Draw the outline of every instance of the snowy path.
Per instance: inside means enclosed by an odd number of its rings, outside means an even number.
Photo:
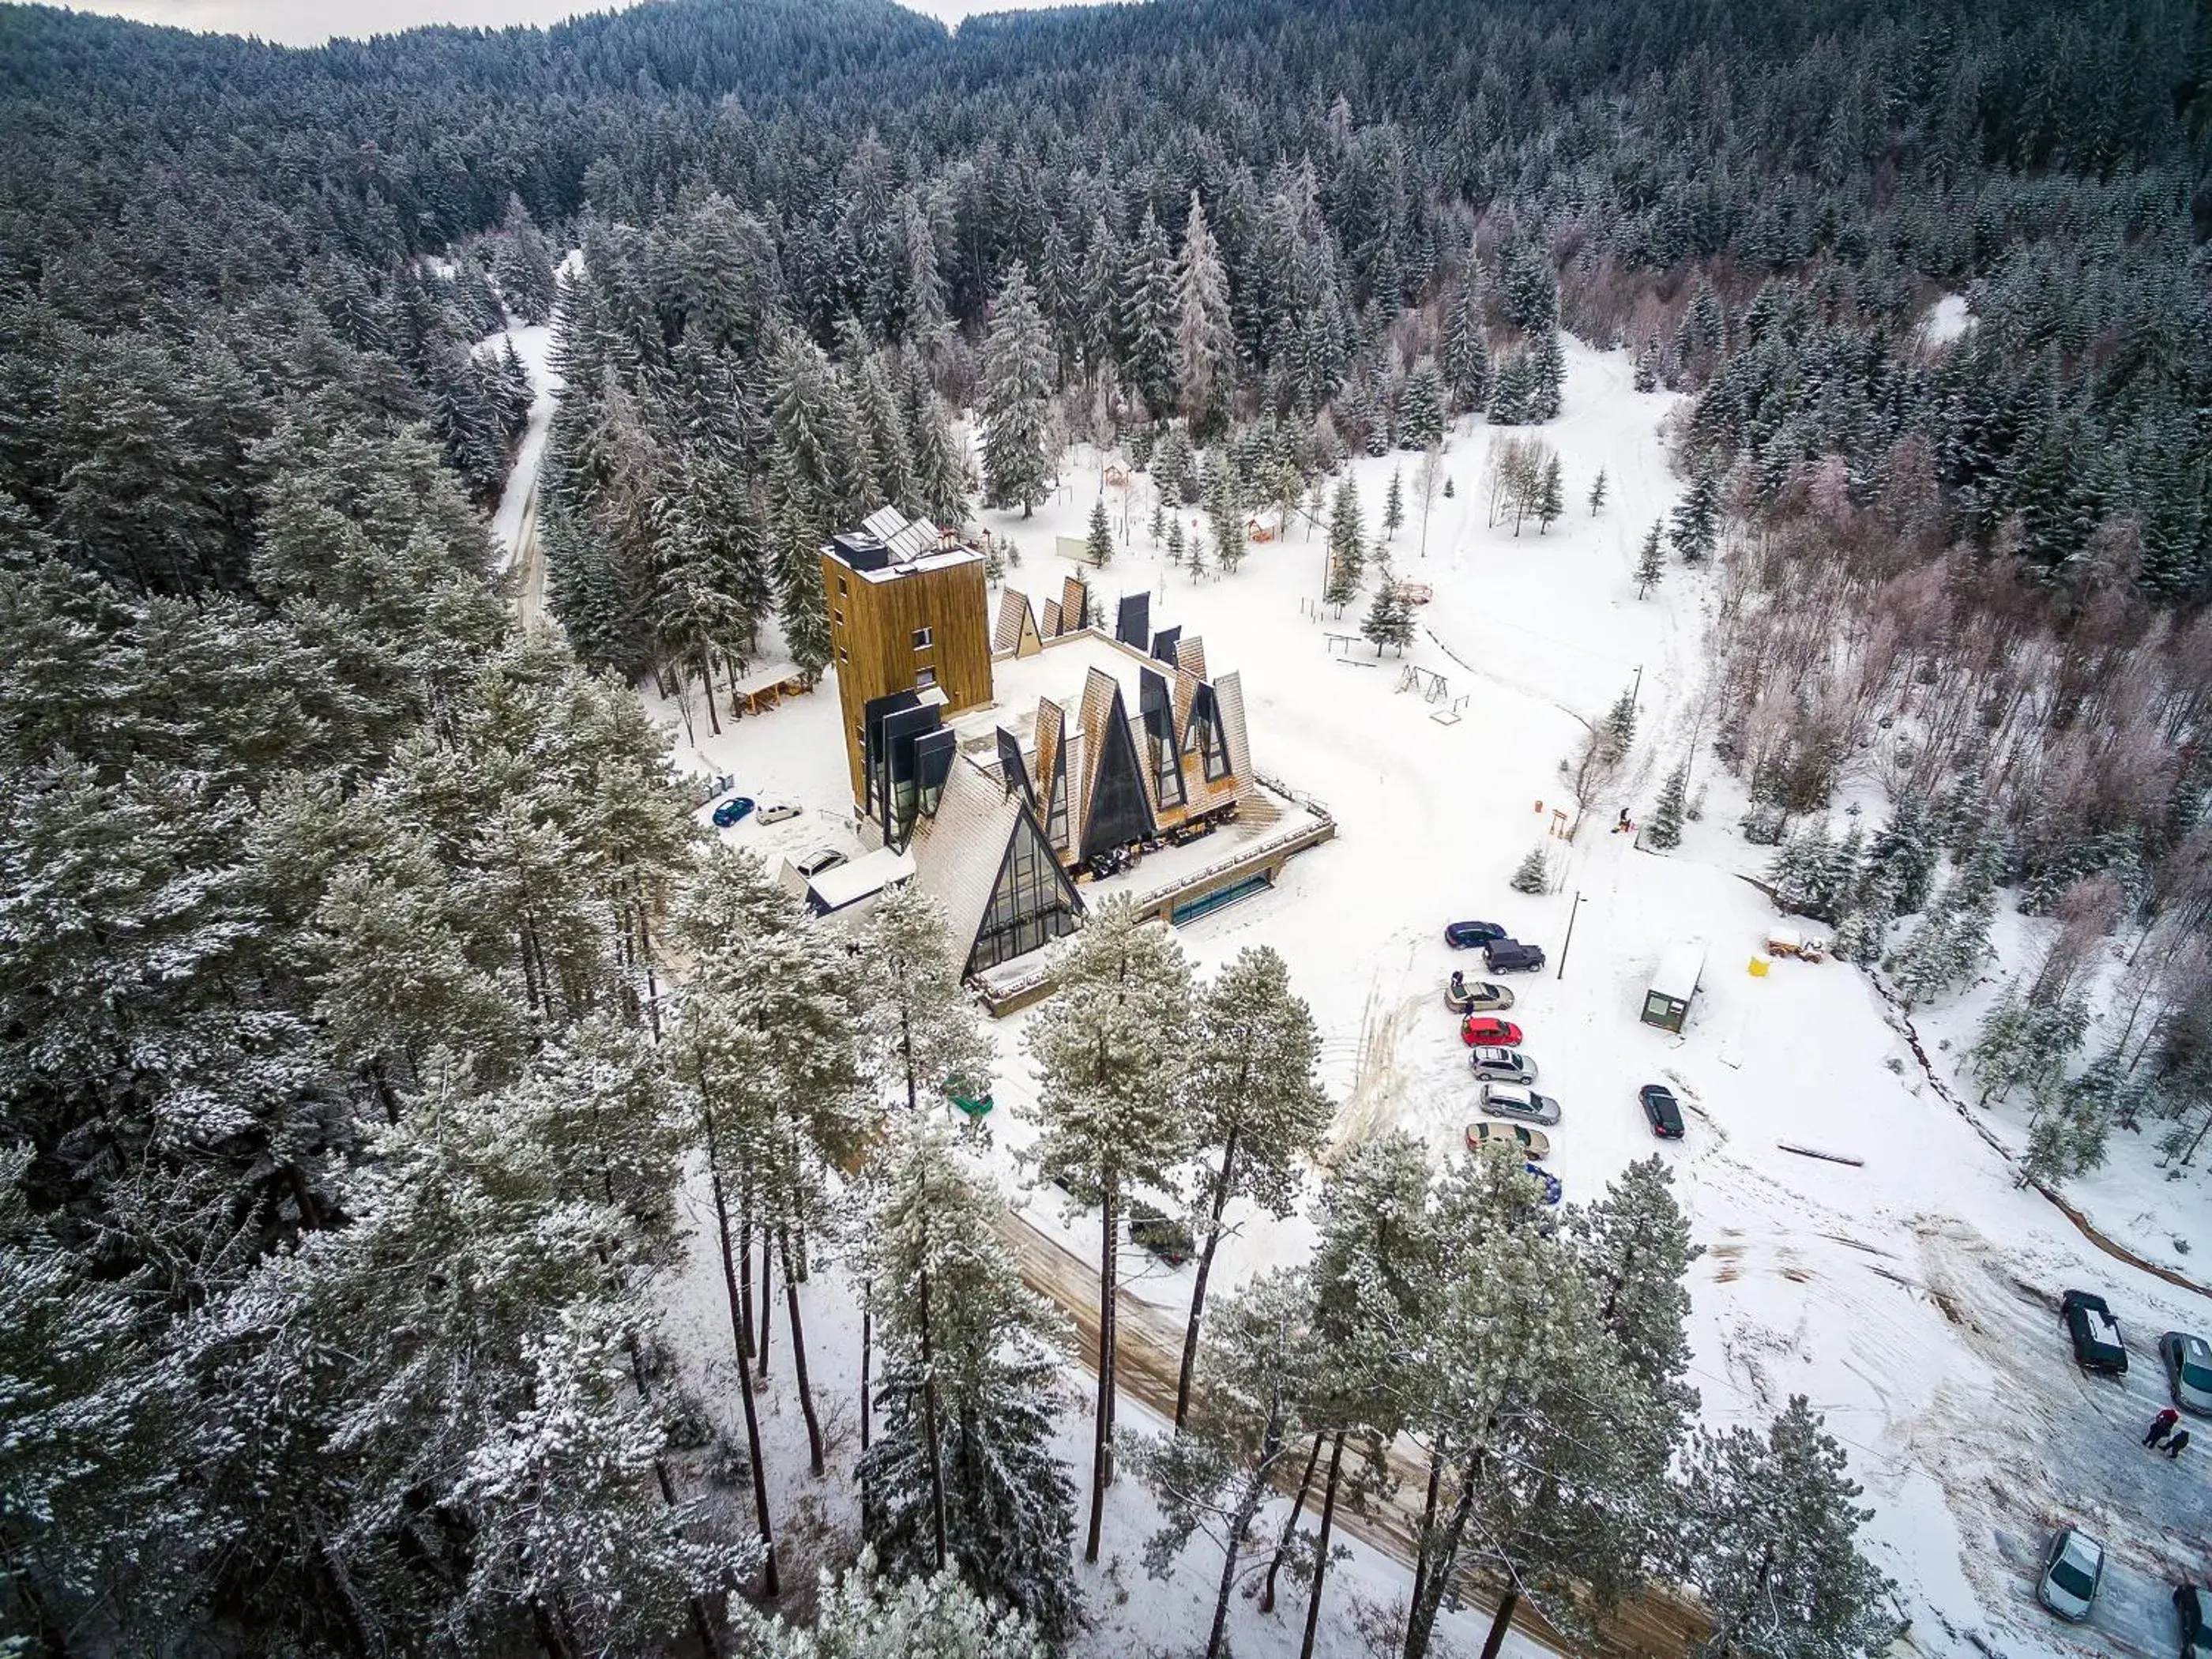
[[[514,596],[518,620],[527,628],[544,619],[544,570],[537,537],[538,480],[550,426],[566,383],[550,365],[558,315],[549,324],[511,328],[479,343],[478,349],[510,343],[529,375],[534,394],[526,427],[491,524],[492,533],[500,552],[496,568],[502,572],[519,569]],[[561,263],[562,270],[572,273],[580,265],[581,250],[572,250]]]

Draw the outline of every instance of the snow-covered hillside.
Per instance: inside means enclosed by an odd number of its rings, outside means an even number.
[[[1318,608],[1323,538],[1309,526],[1254,548],[1236,574],[1194,581],[1150,545],[1146,475],[1127,515],[1135,541],[1094,581],[1109,616],[1116,591],[1150,591],[1154,623],[1204,635],[1212,666],[1242,671],[1257,767],[1328,805],[1340,838],[1293,862],[1280,887],[1181,929],[1182,946],[1208,971],[1251,942],[1275,946],[1320,1020],[1341,1138],[1402,1126],[1450,1156],[1475,1109],[1462,1046],[1438,994],[1457,957],[1442,941],[1447,921],[1492,919],[1551,952],[1547,970],[1513,982],[1527,1048],[1565,1108],[1550,1165],[1580,1200],[1655,1147],[1634,1097],[1642,1082],[1667,1081],[1689,1108],[1687,1140],[1661,1145],[1705,1254],[1692,1272],[1694,1375],[1709,1425],[1763,1421],[1799,1392],[1826,1413],[1876,1512],[1870,1542],[1922,1652],[2151,1652],[2166,1638],[2172,1577],[2201,1571],[2212,1499],[2191,1466],[2144,1459],[2134,1440],[2154,1408],[2156,1333],[2212,1322],[2204,1302],[2100,1253],[1927,1085],[1883,1002],[1854,967],[1786,961],[1752,975],[1773,907],[1740,875],[1765,863],[1732,829],[1737,795],[1705,754],[1692,761],[1692,796],[1710,789],[1711,807],[1668,856],[1607,830],[1618,808],[1645,812],[1665,769],[1692,748],[1710,579],[1676,565],[1642,601],[1631,573],[1637,545],[1677,493],[1659,429],[1674,400],[1632,392],[1628,357],[1571,346],[1565,415],[1540,434],[1560,453],[1570,510],[1547,533],[1486,525],[1480,477],[1495,428],[1462,423],[1444,454],[1454,495],[1436,501],[1423,554],[1410,453],[1352,464],[1371,527],[1395,469],[1404,470],[1411,512],[1393,547],[1400,576],[1435,589],[1403,664],[1356,638],[1362,603],[1339,617]],[[696,757],[761,798],[789,796],[809,810],[794,823],[730,833],[767,851],[844,843],[843,774],[832,686],[702,743]],[[1148,1518],[1141,1490],[1125,1481],[1109,1506],[1125,1559],[1119,1583],[1090,1576],[1105,1623],[1085,1650],[1103,1655],[1169,1637],[1203,1592],[1204,1564],[1168,1599],[1143,1585],[1132,1554]],[[1641,688],[1635,760],[1573,844],[1545,838],[1555,807],[1572,808],[1559,764],[1581,734],[1628,687]],[[2032,1602],[2033,1559],[2052,1525],[2071,1520],[2100,1531],[2114,1556],[2094,1628],[2064,1637]],[[1056,593],[1055,536],[1079,537],[1102,489],[1099,459],[1079,453],[1036,517],[984,515],[1024,556],[1009,584]],[[2078,1380],[2054,1310],[2061,1291],[2101,1289],[2142,1351],[2127,1388]],[[1644,988],[1662,951],[1686,939],[1707,945],[1703,994],[1679,1037],[1638,1023]],[[1034,1130],[1020,1016],[1002,1024],[996,1152],[1007,1171]],[[1305,1222],[1248,1225],[1216,1270],[1231,1282],[1306,1248]],[[1052,1194],[1025,1196],[1028,1219],[1083,1252],[1091,1233]],[[1554,892],[1530,898],[1506,886],[1513,866],[1540,841],[1551,848]],[[1237,1607],[1239,1650],[1277,1651],[1285,1625]],[[1188,1301],[1187,1273],[1150,1268],[1135,1288],[1170,1310]],[[1401,688],[1407,662],[1444,680],[1441,701]],[[1371,1595],[1403,1595],[1403,1582],[1371,1563]],[[712,1264],[700,1264],[699,1304],[711,1329]],[[1585,496],[1601,466],[1608,497],[1594,517]],[[1117,532],[1125,514],[1119,489],[1104,491]],[[1360,1650],[1341,1626],[1333,1651]]]

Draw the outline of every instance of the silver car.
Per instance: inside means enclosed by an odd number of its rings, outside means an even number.
[[[2170,1331],[2159,1339],[2159,1352],[2167,1374],[2172,1397],[2177,1406],[2198,1416],[2212,1416],[2212,1346],[2201,1335]]]
[[[2105,1557],[2104,1548],[2098,1540],[2076,1528],[2063,1528],[2054,1538],[2047,1553],[2037,1588],[2038,1597],[2050,1611],[2073,1623],[2087,1620],[2099,1588]]]
[[[798,861],[795,867],[799,875],[809,881],[848,861],[845,854],[830,848],[821,848]]]
[[[1534,1062],[1518,1050],[1491,1046],[1476,1046],[1470,1051],[1469,1062],[1474,1076],[1481,1080],[1529,1085],[1535,1081],[1537,1072]]]
[[[1548,1127],[1556,1126],[1560,1121],[1560,1106],[1555,1098],[1535,1093],[1533,1090],[1515,1083],[1485,1083],[1481,1095],[1482,1109],[1497,1116]]]
[[[786,821],[800,816],[801,809],[796,805],[787,803],[778,803],[762,806],[756,814],[757,822],[763,824],[772,824]]]

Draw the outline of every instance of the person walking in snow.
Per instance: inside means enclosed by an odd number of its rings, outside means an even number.
[[[2152,1421],[2142,1443],[2147,1448],[2157,1449],[2173,1431],[2178,1421],[2179,1413],[2169,1407],[2159,1412]]]
[[[2174,1435],[2166,1444],[2166,1450],[2170,1461],[2177,1459],[2180,1451],[2189,1443],[2191,1437],[2189,1431],[2184,1429]]]

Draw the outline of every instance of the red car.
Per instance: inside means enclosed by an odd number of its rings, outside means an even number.
[[[1463,1042],[1470,1046],[1489,1046],[1516,1048],[1523,1042],[1522,1029],[1512,1022],[1486,1016],[1470,1016],[1462,1022],[1462,1033]]]

